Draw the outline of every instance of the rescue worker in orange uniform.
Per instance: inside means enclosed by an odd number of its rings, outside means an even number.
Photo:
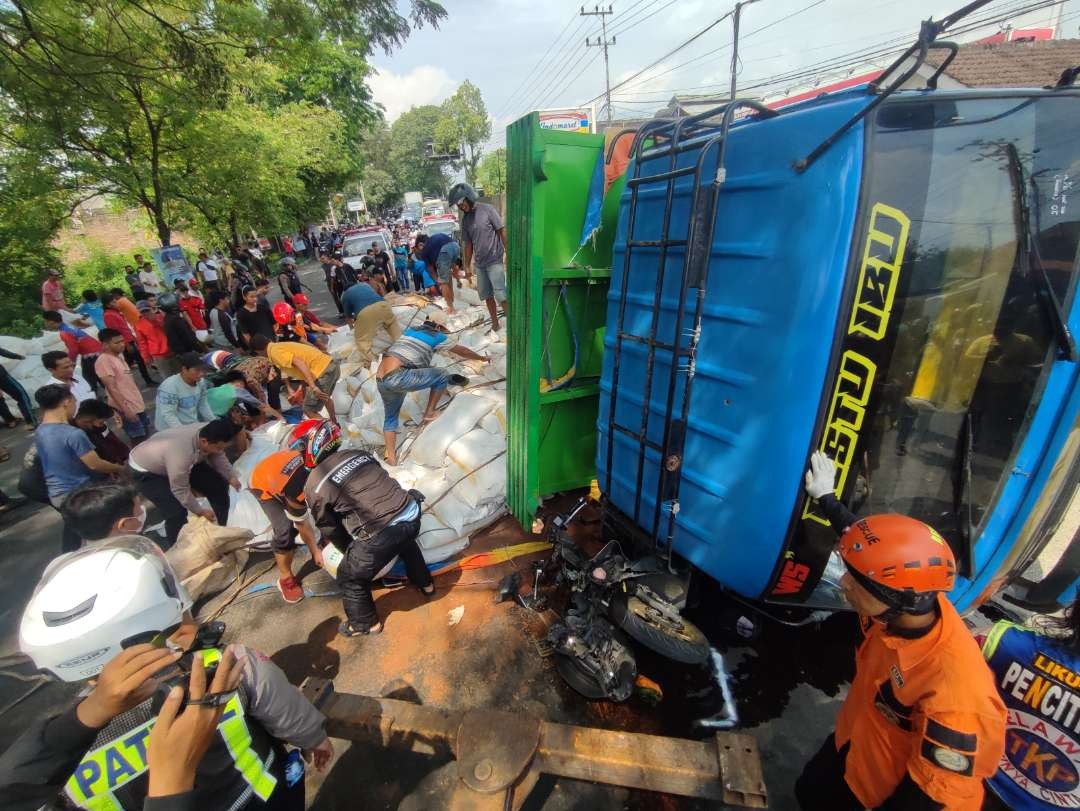
[[[846,597],[859,614],[864,637],[856,653],[856,673],[834,729],[796,782],[795,795],[803,811],[838,811],[872,809],[887,811],[979,811],[984,797],[983,780],[995,773],[1004,749],[1006,711],[978,646],[945,594],[953,588],[956,571],[955,557],[947,543],[928,525],[903,515],[885,514],[859,519],[840,503],[834,494],[836,467],[829,458],[817,450],[806,475],[806,488],[841,534],[838,550],[847,570],[841,582]]]
[[[294,450],[282,450],[268,455],[255,466],[251,476],[250,489],[258,497],[260,506],[271,525],[273,553],[278,571],[277,587],[286,603],[296,603],[303,599],[304,591],[292,572],[295,543],[298,534],[307,546],[316,565],[322,568],[323,562],[322,553],[315,536],[313,526],[307,519],[308,511],[305,503],[304,488],[309,472],[300,453]]]

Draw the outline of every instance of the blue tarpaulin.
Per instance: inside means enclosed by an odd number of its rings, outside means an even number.
[[[602,149],[597,158],[590,184],[586,210],[579,247],[584,246],[600,228],[605,188],[604,154]]]

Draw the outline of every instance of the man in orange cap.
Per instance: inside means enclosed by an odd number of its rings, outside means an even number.
[[[885,811],[979,811],[983,801],[983,780],[994,774],[1003,752],[1006,712],[980,650],[945,594],[952,589],[957,571],[953,552],[939,534],[928,525],[906,516],[887,514],[858,518],[839,502],[834,492],[836,467],[828,457],[816,450],[806,477],[806,490],[819,504],[841,535],[838,550],[847,570],[840,583],[848,600],[860,616],[864,639],[856,652],[856,673],[833,732],[806,766],[795,787],[796,799],[805,811],[881,809]]]
[[[252,472],[250,488],[259,499],[259,503],[271,525],[273,551],[279,575],[277,587],[286,603],[296,603],[303,599],[303,589],[295,578],[292,569],[295,541],[298,534],[307,546],[316,565],[323,567],[322,553],[314,535],[312,524],[306,520],[308,511],[305,501],[304,488],[309,472],[300,453],[291,449],[270,454],[256,465]]]

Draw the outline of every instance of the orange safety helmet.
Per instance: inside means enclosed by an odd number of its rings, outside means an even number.
[[[935,529],[911,517],[895,514],[879,514],[860,519],[850,526],[839,539],[839,552],[851,576],[872,595],[889,606],[891,616],[901,613],[924,614],[933,610],[938,592],[948,592],[953,588],[956,574],[956,563],[952,549]]]
[[[289,449],[302,455],[305,466],[309,469],[316,467],[324,458],[338,449],[342,440],[341,430],[337,424],[328,419],[307,419],[298,424],[290,435],[288,445]]]
[[[272,314],[275,321],[279,324],[283,325],[287,324],[292,320],[294,312],[293,307],[285,301],[275,303],[272,309]]]
[[[304,487],[310,471],[305,465],[301,454],[293,450],[285,450],[272,453],[259,462],[252,471],[250,485],[251,489],[259,492],[259,499],[268,500],[284,496],[297,501],[304,501]]]

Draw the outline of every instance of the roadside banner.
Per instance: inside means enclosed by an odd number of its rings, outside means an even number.
[[[576,109],[544,110],[539,112],[539,124],[541,128],[557,130],[566,132],[589,133],[593,131],[593,114],[590,108]]]
[[[167,288],[171,289],[178,278],[186,281],[194,277],[194,271],[180,245],[170,245],[165,247],[152,249],[151,254],[158,269],[165,281]]]

